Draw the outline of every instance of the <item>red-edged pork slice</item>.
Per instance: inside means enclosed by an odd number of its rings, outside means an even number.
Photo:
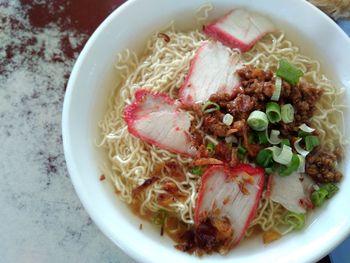
[[[223,17],[205,27],[204,32],[208,35],[215,39],[232,48],[237,48],[244,52],[250,49],[259,39],[263,37],[266,33],[274,31],[275,28],[272,22],[267,18],[259,14],[253,12],[249,12],[244,9],[234,9],[227,14]]]
[[[271,175],[271,179],[270,190],[271,191],[270,198],[275,202],[279,203],[288,210],[292,212],[299,213],[306,213],[306,208],[310,202],[310,195],[311,191],[310,189],[314,183],[309,177],[305,176],[301,178],[299,173],[294,173],[290,175],[284,177],[277,175]]]
[[[212,94],[219,92],[222,93],[226,93],[234,96],[238,91],[239,85],[240,83],[239,78],[235,72],[240,66],[239,60],[240,58],[238,54],[232,54],[227,47],[218,42],[205,42],[197,51],[190,65],[190,68],[187,76],[179,92],[179,96],[183,104],[188,106],[195,103],[206,102]]]
[[[202,177],[201,185],[199,189],[198,197],[195,210],[195,222],[197,225],[208,217],[215,217],[228,218],[233,229],[232,246],[236,245],[240,241],[244,235],[245,231],[254,217],[262,192],[264,181],[264,170],[261,168],[255,168],[247,164],[240,164],[233,168],[228,168],[224,166],[213,166],[206,171]]]
[[[169,150],[169,151],[189,156],[194,156],[196,153],[196,149],[192,145],[191,137],[189,133],[189,129],[191,124],[191,116],[186,112],[180,110],[178,105],[169,97],[166,94],[154,92],[144,89],[138,89],[135,94],[135,99],[132,104],[127,106],[124,111],[124,119],[128,126],[128,131],[133,135],[148,143],[153,144],[163,149]]]

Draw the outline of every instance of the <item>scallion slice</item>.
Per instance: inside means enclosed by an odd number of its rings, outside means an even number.
[[[271,146],[273,147],[265,148],[271,150],[273,154],[273,160],[278,163],[285,165],[287,165],[291,162],[293,155],[292,148],[286,145],[283,145],[282,148],[275,146]]]
[[[313,133],[311,132],[315,131],[315,129],[310,127],[304,123],[300,125],[299,128],[301,130],[306,133]]]
[[[327,199],[331,198],[339,189],[336,185],[331,183],[326,183],[328,184],[323,185],[311,194],[311,199],[312,203],[316,206],[321,206],[324,202]]]
[[[243,154],[244,155],[247,151],[245,147],[240,143],[239,144],[237,148],[237,151],[239,154]]]
[[[297,155],[299,159],[299,166],[297,171],[300,173],[305,173],[305,158],[299,154]]]
[[[251,132],[249,132],[248,135],[248,143],[250,144],[254,144],[256,139],[255,137],[255,133]]]
[[[285,145],[290,146],[290,142],[289,139],[283,138],[285,139],[281,139],[281,143],[280,141],[281,145],[282,148],[284,144]]]
[[[290,212],[284,218],[287,223],[293,226],[297,230],[299,230],[303,228],[305,224],[305,215],[300,213]]]
[[[273,163],[273,154],[271,150],[265,149],[261,149],[263,150],[260,150],[256,158],[256,164],[259,166],[266,167],[264,168],[270,167]]]
[[[265,131],[258,131],[257,133],[258,139],[258,143],[261,144],[267,144],[268,142],[267,130]]]
[[[317,136],[313,136],[309,135],[311,136],[307,136],[304,138],[305,142],[305,146],[307,151],[312,151],[314,147],[318,146],[320,144],[319,140]]]
[[[190,170],[191,174],[198,175],[202,175],[203,173],[202,167],[200,166],[196,166],[194,167]]]
[[[324,202],[328,194],[328,191],[326,189],[320,188],[319,190],[315,191],[311,194],[311,200],[314,205],[318,207],[322,205]]]
[[[294,143],[294,147],[295,149],[301,156],[306,157],[309,153],[309,151],[305,150],[300,146],[300,141],[301,143],[302,138],[297,139]]]
[[[272,167],[267,167],[264,169],[266,174],[272,174],[274,172]]]
[[[276,101],[280,100],[279,99],[282,87],[282,80],[281,78],[277,76],[275,80],[275,89],[271,97],[271,100]]]
[[[234,119],[232,115],[228,113],[224,115],[223,119],[223,123],[228,126],[230,126],[233,122]]]
[[[210,142],[209,141],[206,147],[209,152],[215,151],[214,150],[215,146],[214,143]]]
[[[334,196],[334,195],[337,191],[338,193],[339,187],[332,183],[328,183],[320,187],[323,189],[327,190],[328,193],[326,197],[328,199]]]
[[[280,143],[281,142],[281,138],[279,138],[280,132],[281,131],[275,130],[271,130],[270,137],[268,138],[268,142],[273,145],[276,145]]]
[[[247,120],[248,125],[254,130],[257,131],[263,131],[267,128],[268,124],[268,119],[265,113],[261,111],[257,110],[256,110],[252,112],[251,112]]]
[[[168,216],[168,214],[166,210],[162,209],[160,209],[152,219],[152,222],[156,225],[158,225],[163,226],[167,216]]]
[[[298,137],[300,137],[304,138],[304,137],[309,135],[311,133],[308,133],[304,131],[300,130],[299,132],[298,130]]]
[[[268,120],[272,123],[276,123],[280,121],[281,119],[281,113],[279,104],[278,104],[275,102],[268,102],[266,105],[266,113]]]
[[[202,105],[202,110],[204,113],[208,113],[220,110],[220,106],[216,103],[211,101],[207,101],[206,103]]]
[[[285,80],[292,85],[297,85],[301,76],[303,76],[303,72],[292,65],[285,59],[281,59],[279,62],[279,66],[277,70],[276,75],[280,77]]]
[[[284,104],[286,105],[282,105],[281,110],[281,117],[283,122],[286,123],[290,123],[294,121],[294,107],[290,104]]]
[[[282,176],[288,176],[294,172],[294,171],[298,170],[300,162],[300,160],[297,154],[293,154],[293,156],[290,163],[280,171],[279,175]]]
[[[245,147],[241,144],[241,141],[239,141],[237,148],[237,155],[240,160],[243,160],[247,151]]]

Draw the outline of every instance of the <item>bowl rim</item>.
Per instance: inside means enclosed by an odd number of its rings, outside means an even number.
[[[122,236],[117,238],[111,235],[109,230],[103,222],[102,218],[94,213],[94,208],[90,205],[89,198],[86,192],[82,191],[81,181],[73,156],[74,156],[74,152],[70,146],[71,137],[70,133],[69,116],[71,109],[71,103],[73,91],[81,68],[86,56],[88,55],[96,40],[115,18],[142,0],[128,0],[112,12],[97,28],[89,38],[77,59],[71,72],[68,82],[63,104],[62,117],[62,134],[64,153],[68,171],[75,190],[80,200],[88,214],[102,232],[114,243],[133,259],[139,262],[143,262],[145,260],[142,254],[138,253],[136,249],[130,248],[129,244],[124,244]],[[336,234],[328,245],[328,247],[314,251],[308,259],[313,261],[319,259],[327,253],[328,253],[341,243],[346,237],[350,235],[350,221],[347,230]],[[350,44],[350,38],[332,19],[309,2],[301,0],[292,0],[297,2],[301,2],[318,13],[331,24],[334,30]]]

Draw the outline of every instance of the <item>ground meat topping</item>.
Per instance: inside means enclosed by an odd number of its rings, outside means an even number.
[[[225,161],[230,161],[231,157],[231,150],[227,144],[222,142],[219,142],[215,147],[214,151],[214,155],[217,159]]]
[[[201,133],[197,129],[193,121],[192,120],[190,129],[191,139],[192,145],[197,148],[199,148],[203,143],[203,137]]]
[[[293,105],[295,112],[295,116],[294,114],[296,124],[300,124],[309,121],[312,117],[316,108],[315,106],[317,102],[320,98],[323,93],[323,90],[312,87],[312,86],[302,82],[296,86],[292,86],[288,85],[284,82],[283,83],[281,95],[281,100],[285,103],[290,103]]]
[[[256,98],[243,94],[239,94],[235,99],[231,101],[226,103],[226,107],[228,112],[232,114],[236,119],[247,119],[251,111],[253,111],[256,105]]]
[[[199,255],[203,255],[203,252],[210,254],[214,252],[218,252],[223,254],[228,252],[231,247],[231,238],[233,234],[233,230],[230,221],[226,217],[222,218],[211,218],[209,217],[203,220],[196,226],[185,233],[182,238],[182,243],[175,246],[180,250],[191,253],[195,252]]]
[[[225,137],[229,128],[229,126],[225,125],[222,121],[224,114],[218,111],[215,112],[207,114],[205,114],[203,118],[203,127],[205,131],[220,137]]]
[[[314,179],[318,183],[335,183],[340,181],[343,175],[336,168],[337,155],[336,154],[323,151],[315,151],[309,154],[306,159],[306,173]]]
[[[209,99],[211,101],[217,103],[223,102],[227,102],[233,99],[233,96],[229,94],[225,93],[219,92],[218,93],[212,94]]]
[[[265,71],[261,69],[256,68],[252,66],[247,66],[243,68],[238,70],[237,69],[237,73],[242,80],[245,80],[256,79],[260,81],[271,81],[274,75],[272,71]]]
[[[242,85],[244,88],[245,94],[247,94],[255,97],[260,101],[264,101],[270,98],[272,95],[274,91],[275,87],[273,82],[272,81],[266,82],[262,82],[255,79],[254,80],[244,81],[243,80]]]
[[[251,66],[246,66],[236,71],[241,80],[241,86],[235,94],[217,93],[210,96],[210,101],[218,104],[221,108],[215,112],[207,113],[201,112],[197,106],[192,109],[199,116],[203,118],[202,130],[207,133],[218,137],[214,138],[219,141],[212,153],[208,152],[202,136],[193,135],[196,146],[200,149],[197,158],[201,159],[199,163],[206,163],[214,158],[223,162],[231,166],[235,166],[241,161],[238,157],[237,150],[238,144],[243,145],[247,152],[246,156],[251,160],[256,157],[262,147],[254,142],[249,141],[248,137],[252,131],[246,121],[252,111],[257,110],[265,111],[265,104],[270,101],[272,95],[275,89],[275,77],[273,72],[269,70],[265,71]],[[286,124],[281,122],[274,124],[270,124],[270,129],[275,129],[280,131],[283,138],[288,138],[292,145],[299,137],[299,127],[303,122],[312,128],[311,120],[316,108],[316,104],[323,93],[323,90],[302,82],[296,85],[292,85],[282,79],[282,88],[278,104],[282,105],[288,103],[292,104],[295,112],[293,122]],[[306,165],[307,173],[317,182],[338,182],[343,175],[335,169],[335,163],[341,159],[342,151],[337,151],[330,153],[322,152],[318,151],[317,153],[312,153],[308,156]],[[230,113],[233,117],[233,123],[230,125],[223,124],[223,119],[224,115]],[[236,137],[236,142],[229,145],[222,139],[230,135]],[[312,135],[318,136],[317,132],[313,132]]]
[[[272,96],[275,88],[274,84],[273,71],[266,71],[252,67],[253,66],[248,66],[237,71],[238,74],[241,78],[242,82],[242,86],[245,94],[255,97],[258,101],[264,101]]]

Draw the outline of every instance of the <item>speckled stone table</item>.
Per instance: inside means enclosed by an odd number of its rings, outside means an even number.
[[[75,193],[67,172],[63,153],[61,131],[61,113],[66,83],[75,60],[86,41],[100,22],[125,0],[0,0],[0,154],[0,262],[27,262],[31,263],[52,262],[121,262],[125,263],[134,262],[100,232],[83,208]],[[349,23],[344,25],[349,31]]]
[[[0,159],[0,262],[52,262],[134,262],[100,232],[83,208],[75,193],[67,171],[63,153],[61,133],[61,114],[66,82],[79,51],[98,24],[123,1],[114,0],[54,1],[0,0]]]

